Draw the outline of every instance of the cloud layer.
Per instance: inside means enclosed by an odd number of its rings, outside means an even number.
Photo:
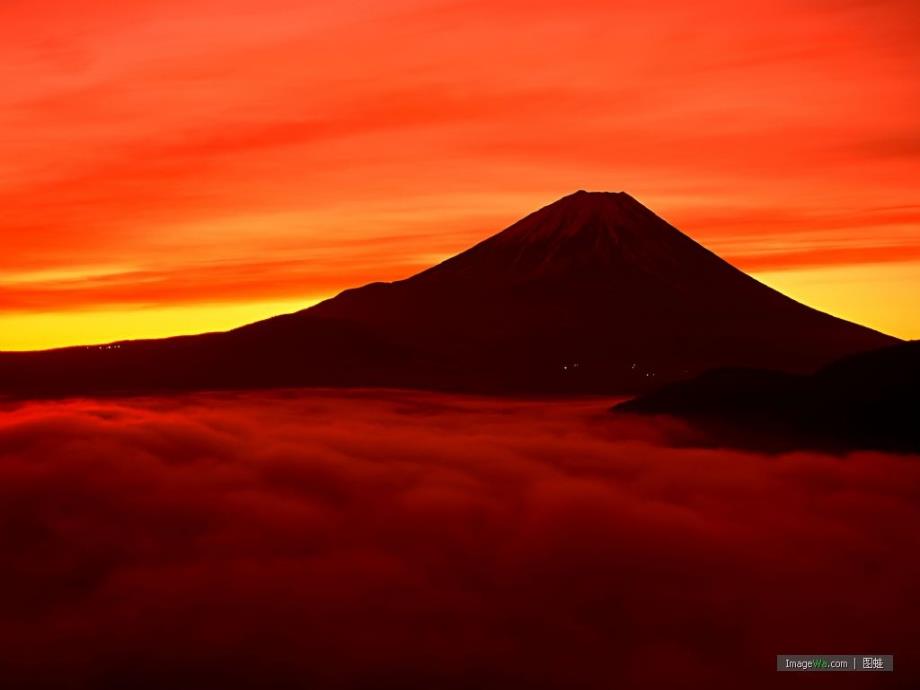
[[[9,688],[110,688],[758,688],[790,685],[772,671],[775,653],[895,653],[899,671],[885,687],[916,686],[920,656],[912,644],[920,611],[917,525],[920,520],[920,465],[916,459],[867,453],[838,457],[799,453],[773,457],[685,447],[693,432],[675,424],[613,421],[604,412],[609,401],[522,403],[416,393],[282,393],[32,404],[5,408],[0,420],[0,665]]]

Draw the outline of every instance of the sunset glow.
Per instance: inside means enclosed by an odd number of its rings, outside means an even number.
[[[920,338],[920,314],[911,299],[920,292],[920,106],[917,2],[824,0],[603,2],[375,0],[307,3],[290,0],[137,0],[9,0],[0,5],[0,128],[0,349],[29,349],[222,329],[304,307],[356,284],[401,278],[445,258],[575,189],[623,190],[729,261],[805,303],[901,337]]]

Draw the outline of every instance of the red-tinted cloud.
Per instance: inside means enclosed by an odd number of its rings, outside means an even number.
[[[6,409],[0,423],[0,656],[8,687],[133,688],[759,688],[803,685],[772,670],[776,653],[896,653],[898,672],[885,685],[861,675],[859,687],[913,687],[918,682],[916,637],[920,472],[916,459],[865,453],[836,457],[801,453],[772,457],[732,451],[677,448],[692,432],[681,427],[611,420],[603,403],[512,402],[408,394],[323,392],[201,396],[127,401],[39,403]],[[853,679],[834,678],[806,677],[809,687],[854,687]]]

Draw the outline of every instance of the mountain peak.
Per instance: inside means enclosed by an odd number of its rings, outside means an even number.
[[[701,252],[709,260],[719,260],[625,192],[606,192],[577,190],[532,213],[501,232],[485,240],[469,250],[426,272],[426,275],[470,273],[479,276],[496,275],[515,282],[554,275],[577,275],[587,273],[608,273],[612,270],[643,269],[662,275],[672,271],[675,263],[699,261]]]
[[[557,204],[562,204],[568,206],[588,206],[596,208],[600,208],[605,206],[609,209],[616,207],[618,202],[640,204],[634,198],[624,191],[591,191],[580,189],[562,197],[544,208],[555,206]]]
[[[626,227],[657,222],[666,225],[660,218],[627,193],[577,190],[530,214],[495,237],[513,237],[519,239],[526,235],[544,236],[555,235],[570,236],[592,230],[613,233]]]

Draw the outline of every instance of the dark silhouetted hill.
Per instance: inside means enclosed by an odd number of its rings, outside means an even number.
[[[725,369],[712,371],[692,380],[673,384],[621,404],[614,408],[619,413],[664,414],[680,417],[693,423],[706,434],[707,442],[772,450],[812,447],[834,450],[871,449],[920,453],[920,341],[913,341],[842,359],[811,375],[797,375],[765,370]]]

